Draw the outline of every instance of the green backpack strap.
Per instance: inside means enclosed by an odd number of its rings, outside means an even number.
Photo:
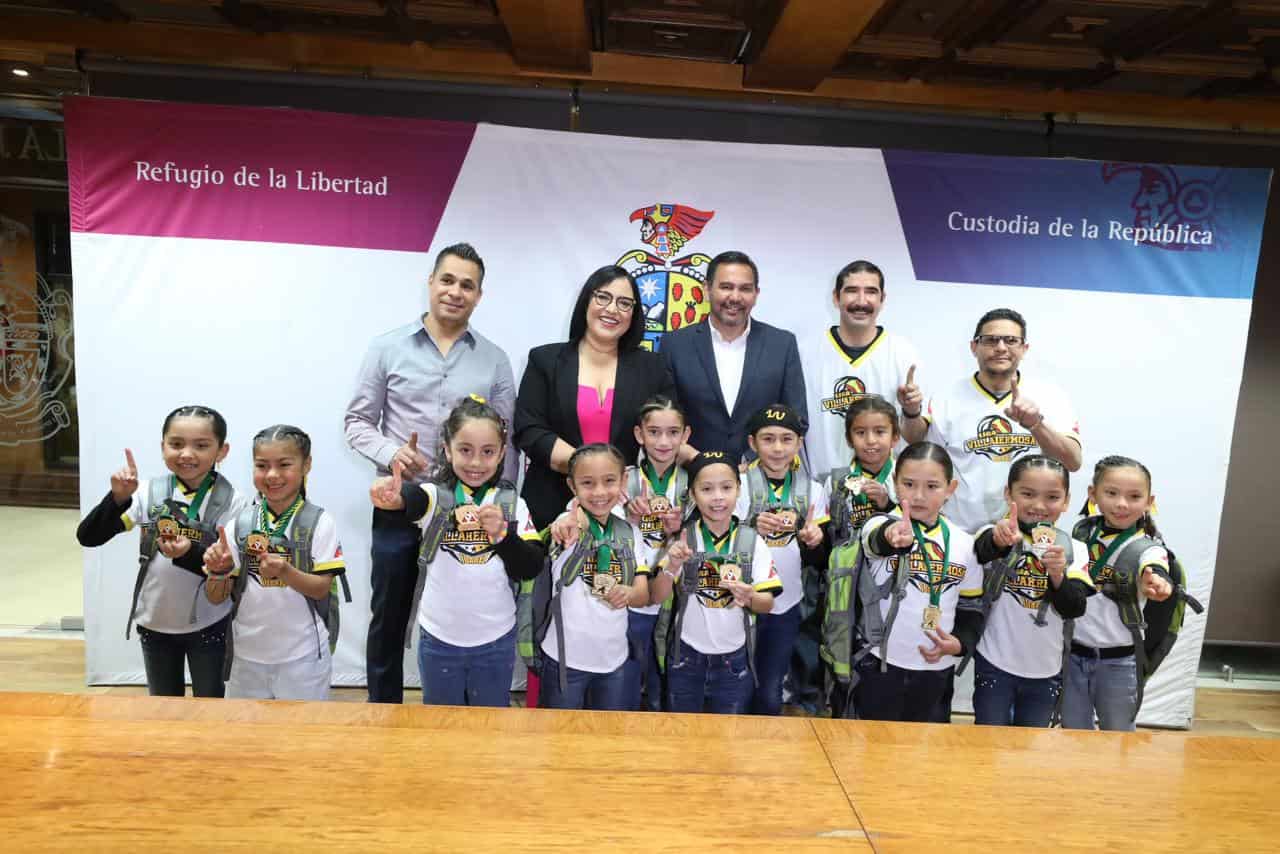
[[[158,550],[158,545],[155,522],[156,516],[164,512],[166,500],[172,495],[172,482],[169,475],[149,479],[147,486],[145,510],[149,521],[140,526],[139,563],[129,614],[126,625],[126,639],[130,638],[132,625],[136,616],[140,596],[151,562]]]
[[[852,538],[850,496],[844,480],[849,474],[848,466],[833,468],[828,476],[829,491],[828,512],[830,520],[829,528],[835,543],[844,543]]]

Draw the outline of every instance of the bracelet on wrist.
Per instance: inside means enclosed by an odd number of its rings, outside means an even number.
[[[914,413],[909,413],[903,408],[902,413],[903,417],[907,419],[913,419],[921,417],[923,413],[922,409],[918,410]]]

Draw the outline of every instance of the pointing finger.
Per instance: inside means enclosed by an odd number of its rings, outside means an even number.
[[[402,477],[404,466],[400,460],[396,459],[392,465],[392,488],[398,493],[402,486]]]
[[[137,472],[136,464],[132,453],[129,448],[125,448],[125,455],[127,463],[127,467],[131,474],[136,476]]]
[[[906,377],[905,384],[907,387],[914,385],[914,377],[916,369],[916,365],[912,364],[909,368]]]
[[[410,434],[408,445],[410,450],[416,453],[418,449],[417,447],[418,439],[418,433],[415,431]]]
[[[220,525],[218,528],[219,532],[219,542],[221,546],[229,551],[230,547],[227,538],[225,527]]]

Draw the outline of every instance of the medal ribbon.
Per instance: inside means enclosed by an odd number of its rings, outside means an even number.
[[[1096,581],[1099,575],[1122,545],[1129,539],[1137,533],[1137,524],[1116,535],[1109,546],[1101,553],[1101,557],[1094,561],[1090,569],[1091,578]],[[1102,529],[1100,524],[1089,540],[1088,545],[1091,555],[1096,549],[1101,550],[1100,538]]]
[[[669,486],[678,466],[673,462],[664,476],[658,477],[656,469],[649,460],[645,459],[641,465],[641,470],[653,490],[653,495],[666,497]]]
[[[474,490],[468,488],[460,481],[455,484],[454,493],[455,505],[470,504],[481,504],[489,491],[491,487],[487,485]]]
[[[790,501],[793,483],[793,470],[789,469],[786,474],[780,487],[776,486],[766,477],[770,493],[770,504],[775,507],[779,506],[783,507],[790,506]]]
[[[612,550],[607,543],[612,539],[612,527],[614,518],[611,513],[607,520],[603,525],[590,515],[587,516],[589,530],[591,538],[600,544],[596,551],[596,573],[602,573],[609,574],[612,560]]]
[[[260,527],[270,537],[283,536],[291,520],[304,503],[303,496],[299,494],[291,506],[277,517],[274,527],[270,521],[271,512],[265,499],[261,502]]]
[[[703,520],[699,520],[699,526],[704,543],[713,555],[729,555],[731,546],[736,528],[736,520],[732,521],[728,530],[723,537],[718,537],[708,528]]]
[[[892,468],[892,455],[891,455],[882,466],[880,472],[873,478],[876,482],[882,485],[886,483]],[[855,477],[860,478],[864,476],[864,471],[862,465],[859,461],[855,460],[851,474]],[[855,497],[855,503],[866,504],[870,502],[864,493],[860,493]]]
[[[924,535],[924,529],[918,521],[912,520],[912,528],[921,555],[926,565],[928,576],[930,605],[936,607],[940,605],[941,587],[935,582],[934,567],[926,547],[926,543],[930,542]],[[950,533],[949,528],[945,520],[939,517],[938,524],[941,528],[943,541],[943,564],[940,582],[945,582],[949,571]]]
[[[186,519],[199,521],[199,512],[208,493],[211,489],[216,479],[214,472],[210,471],[199,486],[191,502],[186,509]],[[170,494],[177,488],[178,482],[176,475],[171,475]]]

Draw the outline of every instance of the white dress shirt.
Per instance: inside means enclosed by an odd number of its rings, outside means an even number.
[[[712,322],[708,320],[717,372],[727,412],[732,415],[743,376],[748,338],[751,330],[751,323],[750,318],[744,331],[733,340],[726,340]]]

